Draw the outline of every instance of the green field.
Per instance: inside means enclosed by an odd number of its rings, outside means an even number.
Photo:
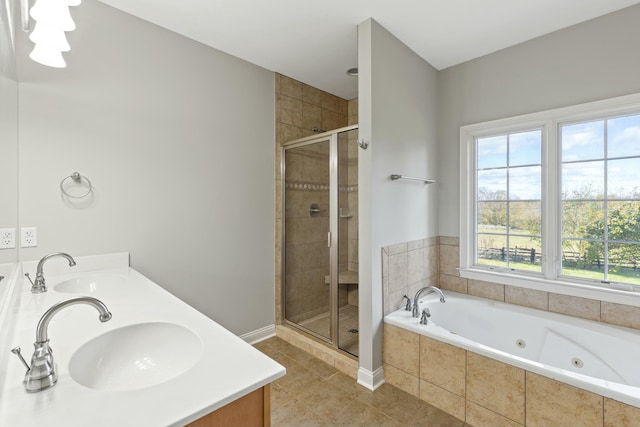
[[[531,248],[535,249],[537,253],[541,253],[541,240],[530,237],[529,232],[525,230],[510,229],[511,234],[519,234],[510,236],[509,241],[510,248]],[[604,280],[604,268],[598,268],[594,265],[587,268],[579,268],[563,265],[562,274],[566,276],[600,281]],[[640,270],[635,270],[631,268],[621,268],[616,271],[609,271],[607,281],[634,284],[640,284]],[[532,264],[528,262],[510,261],[509,267],[517,270],[537,272],[541,272],[541,266],[539,262]],[[489,247],[499,249],[506,243],[506,239],[501,239],[500,236],[485,236],[481,237]],[[477,262],[482,265],[495,266],[505,268],[507,267],[506,262],[499,259],[481,258]],[[496,233],[505,232],[504,227],[481,227],[479,229],[479,233]]]

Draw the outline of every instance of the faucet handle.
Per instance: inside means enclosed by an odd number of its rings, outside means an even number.
[[[24,276],[26,276],[30,282],[33,288],[34,285],[35,287],[35,285],[33,281],[30,277],[29,273],[25,273]]]
[[[432,317],[428,308],[426,308],[422,310],[422,314],[420,320],[420,324],[425,325],[429,324],[427,318]]]
[[[10,351],[14,354],[18,356],[18,357],[25,366],[27,369],[28,372],[31,368],[30,366],[25,360],[21,354],[21,350],[20,346],[16,346],[18,347],[15,347]]]
[[[411,300],[407,295],[403,295],[403,298],[406,299],[405,311],[411,311],[412,309],[412,305]]]

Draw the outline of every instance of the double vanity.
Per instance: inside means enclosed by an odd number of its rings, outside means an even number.
[[[21,263],[0,282],[0,361],[0,426],[48,425],[53,426],[103,426],[126,425],[144,426],[221,425],[270,425],[269,384],[286,373],[283,367],[213,321],[163,289],[130,267],[127,253],[74,258],[76,266],[70,267],[68,260],[61,256],[48,259],[44,268],[47,292],[31,293],[32,285],[23,273],[35,277],[37,262]],[[48,359],[42,356],[43,345],[55,362],[55,373],[38,374]],[[20,346],[24,362],[10,352],[19,353]],[[35,342],[37,357],[31,360]]]

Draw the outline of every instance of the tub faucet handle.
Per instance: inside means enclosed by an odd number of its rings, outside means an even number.
[[[405,311],[411,311],[412,309],[411,299],[406,295],[403,295],[403,298],[406,299]]]
[[[422,312],[420,320],[420,324],[425,325],[429,324],[427,318],[432,317],[428,308],[426,308],[422,310]]]

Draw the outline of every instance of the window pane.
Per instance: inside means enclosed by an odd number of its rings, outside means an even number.
[[[600,202],[563,201],[562,206],[562,238],[577,238],[604,239],[604,203]]]
[[[519,133],[509,135],[509,165],[512,166],[537,164],[541,163],[542,130],[536,130],[534,131]]]
[[[562,275],[597,280],[604,280],[604,244],[601,242],[592,242],[581,240],[563,240],[562,251]]]
[[[608,225],[608,240],[633,242],[640,243],[640,201],[617,201],[609,202],[607,219]]]
[[[608,157],[619,157],[636,155],[640,155],[640,115],[634,115],[607,120],[608,141],[607,143],[608,151]]]
[[[608,161],[607,173],[608,177],[607,183],[608,187],[608,198],[612,199],[619,198],[636,198],[640,197],[640,158],[634,158],[632,159],[625,159]]]
[[[597,161],[595,162],[590,162],[566,164],[562,164],[562,199],[602,199],[604,195],[604,161]]]
[[[509,218],[510,234],[512,235],[516,234],[526,236],[534,236],[539,237],[541,234],[541,202],[537,201],[528,201],[526,202],[510,202],[509,207]],[[527,238],[527,242],[522,242],[530,245]],[[521,242],[510,242],[517,244]]]
[[[509,169],[509,200],[541,200],[541,166],[532,166],[530,167],[518,167]]]
[[[488,232],[492,233],[494,232],[505,233],[507,222],[507,202],[479,202],[477,215],[478,223],[477,228],[478,232]]]
[[[518,245],[513,243],[517,238],[513,236],[510,239],[509,260],[509,268],[521,270],[541,272],[541,256],[540,249],[536,244],[536,242],[530,241],[530,244]]]
[[[604,158],[604,121],[592,122],[561,126],[562,162],[581,160],[600,159]]]
[[[496,136],[481,138],[477,138],[477,168],[480,169],[498,167],[507,167],[507,135],[502,135],[500,136]]]
[[[505,235],[492,235],[479,233],[477,236],[477,264],[492,266],[503,268],[507,268],[507,239]]]
[[[640,245],[628,243],[622,244],[612,244],[609,245],[609,266],[607,280],[611,281],[627,283],[640,284],[640,274],[638,262],[640,259]]]
[[[478,171],[477,176],[478,200],[506,200],[507,196],[507,169],[494,169],[490,170]]]

